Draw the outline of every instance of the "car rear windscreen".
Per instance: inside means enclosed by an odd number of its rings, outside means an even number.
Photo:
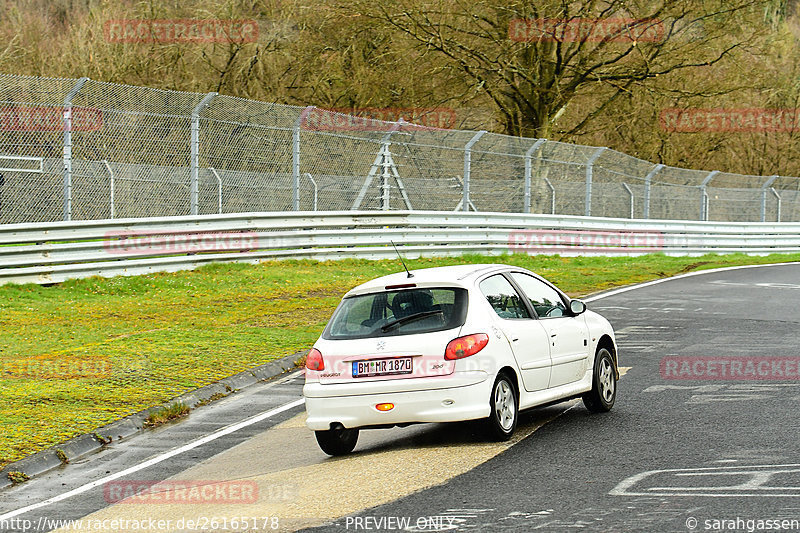
[[[345,298],[338,307],[322,335],[326,339],[353,339],[427,333],[460,327],[465,322],[467,307],[467,290],[460,288],[417,288],[408,290],[381,292]]]

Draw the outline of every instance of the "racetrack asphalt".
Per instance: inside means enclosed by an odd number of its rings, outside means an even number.
[[[588,304],[609,319],[618,334],[621,367],[630,367],[620,382],[616,407],[608,414],[592,415],[578,402],[524,412],[520,434],[510,446],[484,443],[473,424],[431,424],[402,429],[365,431],[351,457],[330,460],[316,448],[312,433],[302,427],[302,407],[296,407],[125,477],[131,480],[253,480],[262,494],[257,501],[217,507],[168,504],[110,504],[101,484],[75,496],[16,515],[26,520],[133,516],[175,518],[213,511],[228,516],[275,516],[279,522],[262,522],[257,530],[289,530],[322,524],[306,531],[746,531],[753,520],[800,520],[800,442],[795,418],[800,392],[800,379],[775,372],[791,371],[786,358],[800,359],[800,266],[794,264],[706,273],[612,294]],[[0,515],[62,494],[254,414],[297,400],[302,380],[296,374],[224,400],[204,414],[202,409],[184,421],[132,439],[62,470],[0,493]],[[702,374],[695,363],[731,361],[757,363],[769,357],[768,376],[753,380],[746,374],[724,378]],[[674,368],[691,370],[679,375]]]

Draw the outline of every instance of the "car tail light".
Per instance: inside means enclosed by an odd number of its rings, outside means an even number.
[[[470,356],[475,354],[482,350],[488,343],[489,339],[488,334],[480,333],[457,338],[449,342],[446,348],[445,355],[445,359],[450,360],[458,359]]]
[[[325,369],[324,361],[321,353],[317,349],[313,348],[309,353],[306,358],[306,368],[310,370],[321,371]]]

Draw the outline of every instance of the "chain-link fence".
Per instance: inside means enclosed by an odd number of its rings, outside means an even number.
[[[0,75],[0,223],[292,210],[461,210],[546,213],[633,218],[741,221],[800,221],[800,179],[789,177],[750,176],[659,166],[609,149],[472,131],[436,129],[408,123],[366,119],[311,107],[305,108],[246,100],[223,95],[186,93],[84,80]]]

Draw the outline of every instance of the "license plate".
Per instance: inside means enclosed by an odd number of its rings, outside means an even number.
[[[377,359],[352,362],[352,376],[356,378],[395,375],[404,374],[411,374],[413,369],[412,357],[400,357],[398,358]]]

